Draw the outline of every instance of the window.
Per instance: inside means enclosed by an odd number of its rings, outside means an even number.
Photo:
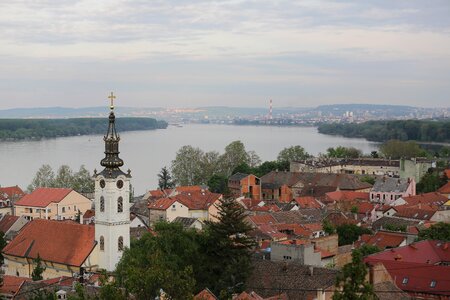
[[[77,209],[76,205],[74,205],[74,211],[78,210]]]
[[[123,251],[123,246],[124,248],[123,243],[123,238],[121,235],[118,240],[118,251]]]
[[[434,280],[432,280],[430,284],[430,287],[433,288],[436,286],[436,281]]]
[[[103,212],[105,211],[105,200],[103,196],[101,196],[100,199],[100,211]]]
[[[62,207],[62,213],[65,213],[65,207]]]
[[[100,250],[103,251],[104,251],[104,237],[102,236],[100,236]]]
[[[402,284],[407,284],[408,282],[408,277],[404,277],[402,281]]]
[[[120,197],[118,199],[117,207],[117,211],[118,213],[122,213],[123,211],[123,199],[124,198]]]

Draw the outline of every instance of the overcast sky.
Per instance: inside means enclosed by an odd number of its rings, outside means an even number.
[[[107,93],[114,90],[118,97],[116,105],[151,107],[157,106],[184,107],[211,105],[244,106],[267,106],[271,97],[275,106],[311,106],[336,103],[377,103],[448,107],[450,102],[450,0],[322,1],[317,0],[303,1],[211,1],[135,1],[15,0],[0,2],[0,108],[57,106],[78,107],[105,105]]]

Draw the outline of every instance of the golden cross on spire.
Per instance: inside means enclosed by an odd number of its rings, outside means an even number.
[[[111,93],[108,97],[110,100],[111,101],[110,108],[112,111],[114,108],[114,98],[115,100],[116,96],[115,97],[112,91]]]

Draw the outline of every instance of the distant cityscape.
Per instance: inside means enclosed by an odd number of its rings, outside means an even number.
[[[310,108],[276,107],[274,101],[273,108],[268,100],[267,108],[257,107],[253,108],[243,107],[216,107],[218,106],[191,108],[150,108],[120,107],[118,111],[122,117],[151,117],[164,120],[172,124],[195,123],[229,124],[242,125],[289,125],[310,126],[322,123],[361,123],[366,121],[375,120],[440,119],[450,118],[450,108],[429,108],[393,105],[361,104],[347,104],[325,105]],[[0,118],[49,118],[101,117],[104,107],[73,108],[51,107],[53,108],[29,108],[0,110]]]

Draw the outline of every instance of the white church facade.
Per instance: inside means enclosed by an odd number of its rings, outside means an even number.
[[[116,131],[113,101],[114,97],[111,92],[111,108],[107,133],[104,137],[105,147],[105,157],[100,163],[103,168],[101,172],[94,171],[95,189],[95,225],[84,225],[73,222],[39,219],[29,222],[20,232],[2,251],[5,258],[5,274],[13,276],[30,277],[34,266],[34,261],[39,255],[46,269],[43,274],[43,279],[48,279],[63,276],[68,276],[101,270],[114,271],[123,254],[125,248],[130,247],[130,171],[124,173],[120,168],[125,163],[119,157],[119,144],[120,138]]]

